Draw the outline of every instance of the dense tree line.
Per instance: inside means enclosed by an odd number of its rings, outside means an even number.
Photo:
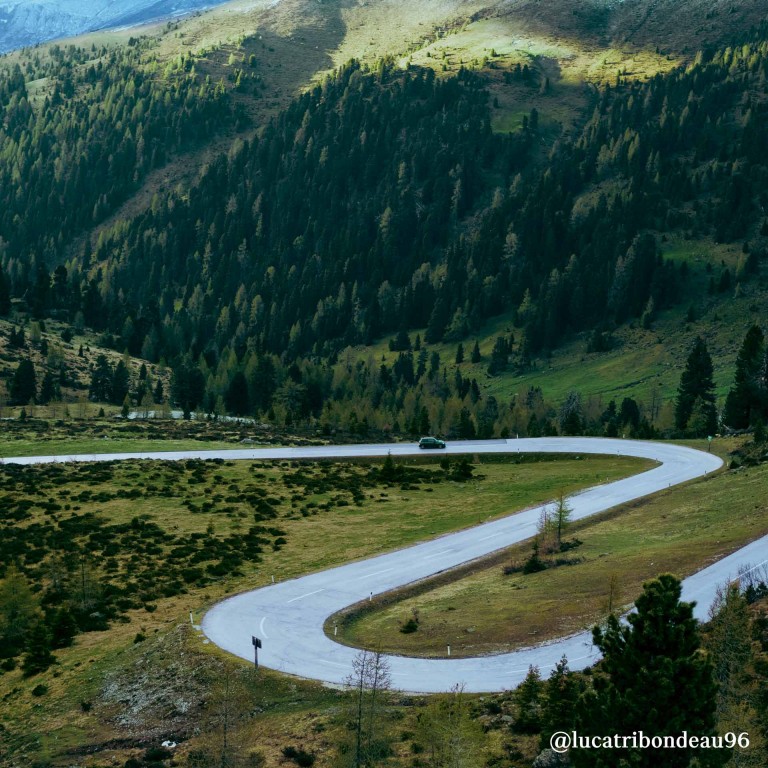
[[[701,54],[691,67],[655,77],[648,83],[622,84],[604,91],[580,138],[558,151],[531,187],[520,184],[472,242],[464,260],[482,274],[505,270],[499,255],[507,253],[507,297],[525,330],[525,344],[533,351],[554,346],[569,331],[616,323],[647,313],[648,317],[675,302],[688,268],[684,263],[678,268],[661,260],[654,232],[680,231],[694,236],[712,236],[723,243],[758,235],[766,199],[767,108],[762,97],[768,72],[768,43],[760,38],[755,42],[714,54]],[[445,290],[458,301],[471,302],[472,287],[458,279]],[[746,253],[737,279],[747,280],[761,254]],[[726,270],[717,281],[733,279]],[[483,269],[482,265],[493,259],[493,268]]]
[[[399,73],[387,65],[368,73],[353,62],[301,97],[259,136],[212,163],[196,187],[181,200],[173,196],[103,239],[94,256],[107,265],[101,277],[112,330],[120,332],[127,313],[135,326],[148,317],[152,351],[172,357],[192,350],[195,357],[209,348],[218,353],[228,346],[240,352],[249,342],[257,352],[328,355],[348,344],[372,341],[386,331],[427,325],[435,300],[435,271],[442,268],[443,252],[457,236],[466,217],[488,195],[490,176],[505,186],[525,162],[530,136],[501,137],[492,133],[482,78],[467,72],[442,81],[429,70]],[[161,328],[153,328],[153,315],[170,321]],[[113,306],[120,291],[131,305]]]
[[[494,136],[488,126],[487,97],[481,76],[465,73],[441,82],[428,71],[395,72],[385,66],[368,73],[353,64],[302,97],[257,139],[215,163],[187,199],[170,199],[102,241],[97,257],[109,266],[100,279],[132,302],[102,313],[125,341],[127,324],[134,337],[132,349],[172,357],[192,351],[191,359],[219,360],[233,352],[240,362],[247,347],[259,354],[331,359],[345,345],[370,342],[382,333],[402,331],[423,326],[425,343],[466,338],[491,315],[513,309],[522,332],[509,348],[497,347],[488,368],[492,374],[504,369],[514,351],[515,364],[524,366],[534,353],[557,345],[568,333],[642,316],[644,323],[677,300],[689,267],[663,261],[654,232],[676,230],[729,240],[745,238],[758,226],[766,169],[759,147],[766,141],[762,101],[743,97],[759,88],[768,70],[768,48],[762,41],[700,57],[692,67],[640,83],[606,89],[579,141],[560,145],[542,173],[525,165],[532,128],[513,138]],[[749,252],[735,279],[748,279],[760,255]],[[584,206],[584,194],[598,188],[590,207]],[[472,213],[473,227],[462,224]]]
[[[712,360],[704,340],[698,336],[689,354],[682,374],[675,404],[675,425],[677,429],[696,437],[713,436],[718,428],[718,417],[715,401]]]

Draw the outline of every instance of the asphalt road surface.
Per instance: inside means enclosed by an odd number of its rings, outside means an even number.
[[[329,616],[351,605],[459,565],[534,536],[543,505],[481,525],[378,556],[240,594],[216,605],[205,615],[202,625],[205,635],[222,648],[245,659],[253,659],[252,635],[262,640],[259,660],[261,665],[293,675],[341,685],[350,674],[358,650],[339,644],[324,634],[323,625]],[[718,470],[723,462],[716,456],[675,444],[576,437],[453,442],[437,454],[537,452],[634,456],[659,461],[658,466],[634,476],[579,492],[569,498],[575,521]],[[429,659],[389,656],[393,688],[414,692],[441,692],[461,683],[468,692],[487,692],[513,688],[522,681],[530,665],[537,665],[545,676],[565,653],[572,669],[587,667],[598,658],[588,631],[545,644],[499,655],[462,659]],[[26,457],[4,461],[24,464],[131,459],[179,459],[277,460],[417,455],[422,453],[415,444],[367,445]],[[763,537],[683,581],[683,599],[697,601],[695,616],[705,619],[718,587],[737,577],[743,568],[763,568],[768,561],[768,537]]]

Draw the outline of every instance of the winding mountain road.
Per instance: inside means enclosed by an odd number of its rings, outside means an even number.
[[[245,659],[253,658],[252,635],[260,637],[263,644],[259,658],[261,665],[294,675],[339,685],[350,673],[357,650],[340,644],[325,635],[322,625],[329,616],[355,603],[444,571],[534,536],[543,505],[402,549],[237,595],[214,606],[205,616],[201,627],[208,638],[222,648]],[[634,476],[586,490],[569,497],[575,521],[715,471],[723,465],[718,457],[676,444],[576,437],[499,440],[448,443],[445,455],[491,453],[558,453],[620,455],[656,460],[658,466]],[[589,631],[548,643],[499,655],[459,659],[430,659],[389,656],[393,687],[410,692],[439,692],[461,683],[466,691],[485,692],[512,688],[522,681],[530,665],[537,665],[545,675],[565,653],[573,670],[587,666],[597,659]],[[49,456],[3,459],[7,463],[27,464],[148,459],[307,460],[419,455],[423,452],[414,444],[340,446]],[[696,573],[683,582],[683,599],[697,601],[695,616],[704,619],[720,585],[738,576],[740,568],[764,566],[768,560],[768,535]]]

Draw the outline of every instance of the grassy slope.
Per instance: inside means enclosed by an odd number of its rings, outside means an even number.
[[[41,344],[44,340],[48,346],[48,359],[61,361],[65,365],[70,383],[62,392],[63,398],[69,403],[70,415],[91,416],[91,409],[86,403],[91,375],[91,368],[100,354],[106,356],[112,366],[122,359],[126,361],[133,378],[137,380],[140,368],[144,363],[153,382],[162,381],[166,393],[170,382],[170,373],[165,367],[137,358],[124,357],[113,350],[100,346],[98,337],[90,331],[76,332],[70,342],[63,341],[61,334],[64,329],[72,330],[70,326],[54,320],[45,321],[45,330],[40,333],[39,339],[32,340],[31,328],[33,324],[24,323],[26,346],[20,350],[9,345],[10,333],[16,324],[6,319],[0,319],[0,381],[5,380],[6,389],[0,383],[0,418],[9,415],[17,415],[19,409],[6,409],[6,394],[12,375],[21,359],[31,359],[35,365],[38,376],[37,385],[39,390],[42,380],[40,372],[46,369],[46,357],[41,350]],[[28,415],[41,415],[47,418],[60,418],[64,416],[64,406],[59,405],[49,408],[27,408]],[[84,355],[79,355],[80,346]],[[114,411],[119,412],[119,406]]]
[[[0,438],[0,457],[14,457],[44,455],[69,455],[87,453],[111,453],[186,450],[230,449],[265,444],[295,444],[303,442],[303,438],[287,435],[277,436],[267,429],[237,422],[191,421],[171,421],[167,419],[126,421],[114,417],[121,411],[117,406],[104,406],[106,419],[95,416],[101,406],[94,403],[82,404],[85,414],[81,415],[81,404],[67,406],[58,405],[34,406],[36,419],[24,423],[17,418],[5,422]],[[10,413],[19,411],[19,407],[6,410]]]
[[[477,335],[483,359],[478,365],[468,361],[475,337],[464,340],[465,360],[459,367],[464,378],[476,378],[483,392],[506,402],[516,393],[529,387],[541,387],[546,400],[560,404],[571,390],[577,390],[601,412],[609,400],[635,397],[649,408],[654,397],[660,402],[657,423],[660,428],[672,427],[672,406],[686,357],[696,336],[704,337],[713,358],[716,392],[721,406],[732,383],[735,358],[746,331],[752,323],[764,323],[765,308],[768,304],[768,279],[763,275],[721,294],[708,294],[709,276],[719,277],[723,262],[734,272],[742,253],[736,245],[674,238],[662,243],[665,257],[678,261],[687,261],[690,269],[681,302],[677,307],[660,312],[649,331],[634,321],[615,330],[615,349],[604,353],[587,353],[588,334],[579,334],[554,351],[550,357],[536,359],[530,369],[521,372],[512,365],[508,371],[492,377],[486,373],[495,336],[513,334],[519,343],[520,335],[509,316],[499,317],[485,325]],[[397,355],[388,350],[388,337],[372,347],[352,349],[340,356],[343,361],[349,356],[393,362]],[[452,375],[458,342],[448,342],[429,346],[438,352]],[[694,322],[688,322],[688,310],[692,305],[695,315]]]
[[[540,111],[543,125],[569,127],[578,117],[591,83],[606,79],[625,67],[632,76],[644,77],[674,64],[681,53],[694,50],[700,25],[691,22],[691,3],[685,4],[686,24],[678,24],[677,5],[668,13],[646,18],[646,26],[634,26],[620,16],[603,35],[586,35],[582,9],[563,2],[542,18],[540,4],[520,3],[503,19],[489,12],[466,24],[469,14],[481,10],[482,3],[441,4],[389,2],[370,5],[327,3],[308,12],[307,3],[285,0],[269,13],[256,3],[237,2],[179,24],[159,25],[145,31],[158,36],[161,55],[170,59],[185,50],[206,56],[199,69],[220,77],[229,73],[228,57],[243,36],[256,35],[244,48],[255,53],[267,86],[263,96],[246,104],[257,125],[325,70],[355,56],[371,59],[388,52],[421,63],[446,62],[449,71],[497,51],[494,73],[519,60],[533,65],[552,77],[551,94],[491,87],[501,104],[494,121],[498,130],[514,130],[533,105]],[[157,649],[165,642],[176,642],[188,662],[183,669],[221,663],[219,656],[190,632],[177,630],[187,610],[199,608],[201,595],[163,602],[155,614],[134,614],[129,624],[116,626],[111,632],[82,636],[71,650],[63,652],[59,678],[49,675],[51,694],[36,700],[29,695],[33,682],[18,681],[16,673],[0,677],[0,688],[20,688],[2,707],[34,742],[45,732],[43,751],[59,755],[87,744],[125,736],[134,743],[170,721],[162,705],[173,708],[173,701],[145,679],[136,685],[148,695],[158,694],[157,703],[134,711],[134,702],[113,703],[100,699],[103,680],[117,678],[124,686],[145,664],[158,673],[172,693],[180,691],[164,675],[170,664]],[[604,356],[586,356],[583,339],[576,339],[530,374],[486,379],[482,365],[476,370],[486,391],[506,395],[529,383],[542,385],[547,396],[558,399],[573,387],[608,397],[630,394],[647,398],[650,384],[657,380],[668,398],[679,377],[681,357],[694,333],[701,332],[717,343],[716,376],[721,395],[729,381],[729,366],[746,324],[765,306],[765,294],[750,285],[750,296],[727,304],[696,293],[703,319],[686,329],[683,310],[663,314],[651,333],[630,328],[620,330],[621,348]],[[254,736],[275,766],[281,746],[292,741],[320,749],[332,741],[323,714],[339,708],[333,693],[265,673],[261,691],[265,712],[253,722]],[[193,182],[200,164],[214,153],[226,149],[237,136],[223,136],[205,150],[179,158],[151,178],[114,218],[129,216],[145,208],[155,191]],[[764,13],[757,3],[742,2],[736,16],[720,11],[716,21],[707,22],[707,39],[738,28],[744,8],[750,20]],[[710,244],[670,244],[670,250],[699,252],[718,263],[720,251]],[[295,548],[292,569],[304,569],[306,562],[322,562],[318,552],[306,559],[294,536],[283,554]],[[482,348],[488,354],[494,335],[510,325],[502,319],[483,331]],[[120,44],[137,31],[132,30],[83,38]],[[117,725],[116,716],[129,710],[135,715],[132,725]],[[138,627],[151,638],[145,644],[131,645]],[[79,701],[97,701],[91,713],[82,712]],[[646,29],[665,43],[660,55]],[[756,469],[756,481],[755,496],[765,495]],[[115,759],[126,759],[121,745],[115,744]],[[451,359],[456,346],[446,345],[444,359]],[[436,47],[438,57],[426,55],[425,45]],[[650,3],[634,3],[640,14]],[[37,452],[36,442],[21,449]],[[434,40],[436,27],[441,27],[439,43]],[[46,83],[38,83],[37,90],[45,94]],[[317,765],[333,764],[329,755]],[[562,569],[565,578],[576,571]],[[704,16],[699,9],[692,21]],[[218,596],[210,591],[204,600]]]

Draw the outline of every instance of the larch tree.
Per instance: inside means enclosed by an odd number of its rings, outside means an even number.
[[[482,727],[473,715],[470,702],[460,686],[454,686],[447,695],[434,696],[427,706],[417,717],[417,741],[423,749],[429,765],[433,768],[479,768],[484,764],[482,750],[484,740]]]
[[[381,651],[371,651],[363,650],[353,659],[353,670],[346,680],[347,685],[353,693],[354,744],[349,752],[352,758],[354,768],[373,765],[387,753],[386,743],[381,726],[381,716],[384,692],[389,689],[391,682],[389,663]]]

